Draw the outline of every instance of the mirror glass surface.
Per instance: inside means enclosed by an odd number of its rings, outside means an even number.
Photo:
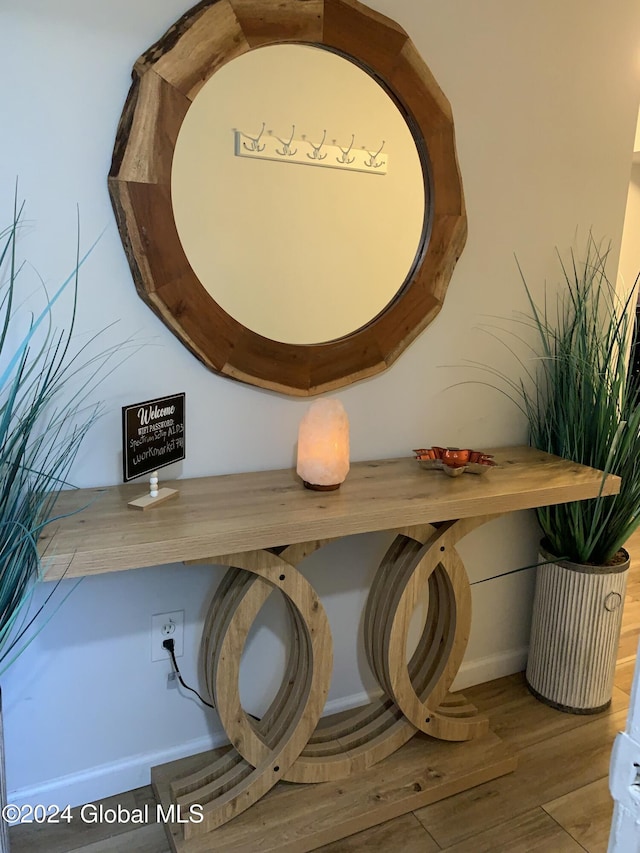
[[[251,330],[274,341],[305,345],[343,338],[367,324],[394,299],[412,268],[422,238],[426,206],[424,173],[412,134],[394,102],[375,80],[355,64],[327,50],[304,45],[280,44],[251,50],[223,66],[200,89],[186,115],[175,146],[171,177],[172,206],[178,234],[191,267],[208,293],[231,316]],[[375,153],[385,141],[380,157],[388,157],[386,175],[234,155],[235,129],[256,138],[264,122],[267,131],[287,142],[295,125],[294,140],[302,140],[310,154],[326,132],[325,144],[348,148],[353,133],[355,148]]]

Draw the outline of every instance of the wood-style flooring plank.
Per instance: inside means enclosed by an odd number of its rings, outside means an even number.
[[[606,853],[613,811],[613,804],[608,785],[608,777],[605,777],[543,805],[544,810],[590,853]]]
[[[465,689],[465,695],[478,709],[481,713],[489,717],[491,730],[512,747],[521,750],[566,732],[571,731],[609,714],[625,710],[628,706],[629,695],[614,687],[611,708],[597,716],[562,713],[533,698],[525,683],[524,673],[519,673],[506,679],[500,679],[487,684]]]
[[[317,849],[323,853],[388,853],[393,850],[399,853],[438,853],[440,848],[413,814],[408,814]]]
[[[540,808],[536,808],[445,849],[442,853],[585,853],[581,845]]]
[[[625,603],[629,600],[636,601],[640,599],[640,531],[636,531],[625,545],[631,559],[631,564],[628,572],[626,596],[625,597]]]
[[[632,593],[628,589],[625,598],[624,609],[623,613],[621,631],[620,643],[618,651],[618,660],[628,658],[635,658],[640,637],[640,598],[636,599],[631,597]],[[632,589],[636,584],[632,584]]]
[[[149,824],[113,837],[84,846],[68,853],[170,853],[170,848],[168,844],[164,827],[159,824]]]
[[[618,654],[618,660],[635,660],[638,648],[638,643],[640,639],[640,628],[635,626],[628,629],[623,626],[620,639]]]
[[[39,824],[24,824],[10,828],[11,853],[33,853],[38,850],[47,853],[70,853],[77,850],[84,851],[85,847],[94,843],[105,844],[107,839],[141,828],[139,824],[92,822],[83,821],[81,815],[82,807],[77,807],[71,810],[72,818],[70,822]],[[148,803],[151,814],[155,820],[156,801],[150,785],[103,799],[93,805],[109,809],[121,807],[130,811],[134,809],[143,809]]]
[[[617,732],[624,728],[627,713],[625,709],[616,713],[599,716],[590,722],[528,746],[519,751],[519,764],[514,774],[486,783],[441,802],[430,805],[416,811],[416,815],[439,845],[445,849],[523,813],[597,780],[608,774],[612,743]],[[524,732],[530,724],[530,716],[524,708],[519,722]],[[464,815],[464,820],[452,820],[452,815]]]
[[[614,684],[616,688],[628,695],[630,695],[635,667],[635,658],[631,658],[617,664],[615,674]]]

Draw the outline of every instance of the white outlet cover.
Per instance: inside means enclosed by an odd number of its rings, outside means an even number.
[[[170,660],[169,652],[161,645],[166,639],[173,638],[175,642],[175,658],[181,657],[183,653],[184,629],[184,610],[152,615],[151,621],[151,661]],[[175,626],[172,634],[170,630],[171,625]]]

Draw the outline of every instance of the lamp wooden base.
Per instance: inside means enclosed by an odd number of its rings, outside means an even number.
[[[280,782],[254,806],[213,831],[185,841],[183,824],[167,823],[166,830],[171,848],[176,853],[208,853],[212,851],[242,853],[304,853],[366,829],[513,771],[516,766],[516,757],[496,735],[490,732],[482,737],[468,742],[454,743],[440,741],[419,733],[388,759],[355,776],[339,781],[305,785]],[[156,796],[168,815],[172,800],[170,785],[175,778],[196,772],[224,753],[224,748],[152,768],[151,777]]]

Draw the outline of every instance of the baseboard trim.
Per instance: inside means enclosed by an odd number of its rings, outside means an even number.
[[[469,687],[484,683],[525,670],[528,653],[528,647],[509,650],[463,663],[456,677],[452,686],[453,691],[463,690]]]
[[[224,745],[227,741],[224,734],[195,739],[167,749],[140,754],[46,781],[42,784],[9,791],[8,802],[18,805],[56,805],[62,808],[67,805],[75,806],[96,801],[121,792],[150,784],[150,768]],[[454,682],[453,689],[458,690],[524,670],[527,656],[527,647],[477,659],[463,664]],[[358,707],[372,700],[377,694],[362,691],[327,703],[325,714],[332,714]]]
[[[221,746],[228,742],[224,735],[194,739],[167,749],[134,755],[125,759],[96,766],[86,770],[52,779],[41,784],[10,791],[8,795],[8,801],[17,805],[55,804],[62,808],[67,805],[76,806],[102,799],[117,793],[134,789],[150,783],[150,768],[159,762],[176,760],[201,751]]]

